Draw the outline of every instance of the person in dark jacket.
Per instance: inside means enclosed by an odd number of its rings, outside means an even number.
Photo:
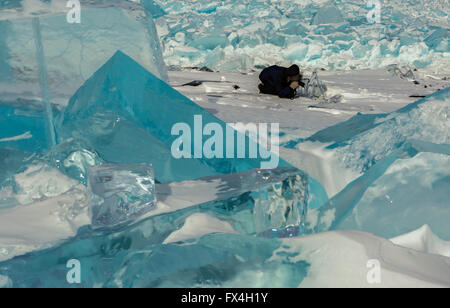
[[[288,68],[281,67],[276,65],[267,68],[262,71],[259,77],[262,83],[259,86],[260,93],[273,95],[277,95],[281,98],[288,98],[293,99],[296,94],[296,89],[300,86],[304,87],[304,83],[301,82],[302,78],[298,65],[293,65]]]

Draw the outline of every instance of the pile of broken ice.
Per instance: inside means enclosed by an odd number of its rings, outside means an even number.
[[[449,64],[448,56],[449,50],[448,25],[449,11],[448,2],[443,0],[417,1],[413,0],[377,1],[358,0],[344,1],[313,0],[291,1],[230,0],[220,1],[194,0],[190,1],[168,0],[155,0],[160,7],[155,16],[158,29],[164,48],[164,55],[169,65],[186,67],[191,66],[206,66],[219,70],[246,70],[263,67],[276,63],[285,63],[296,62],[305,67],[332,69],[374,69],[393,64],[412,65],[418,68],[431,67],[438,70],[445,64]]]

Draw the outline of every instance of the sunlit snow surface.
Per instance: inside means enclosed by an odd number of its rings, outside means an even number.
[[[449,88],[445,76],[448,72],[448,5],[443,1],[394,1],[384,4],[381,25],[369,25],[365,17],[368,11],[365,1],[336,1],[335,7],[321,1],[85,1],[81,26],[65,23],[65,1],[2,1],[0,9],[0,91],[0,287],[391,287],[450,287],[449,170]],[[280,122],[281,166],[272,170],[258,170],[260,159],[198,159],[179,161],[171,158],[171,127],[176,121],[190,123],[195,113],[224,127],[226,122]],[[333,69],[380,68],[376,70],[343,72],[319,71],[331,94],[341,94],[343,102],[331,105],[308,99],[289,101],[257,94],[257,74],[250,70],[267,64],[295,61],[304,67]],[[407,64],[420,70],[414,72],[418,85],[387,72],[385,64]],[[207,65],[217,70],[245,70],[248,74],[170,70],[170,86],[162,55],[169,65],[188,67]],[[81,285],[67,284],[67,260],[78,259],[82,264]],[[371,284],[367,277],[368,267],[375,259],[381,266],[381,283]],[[162,49],[157,42],[152,16],[162,39]],[[193,79],[203,81],[198,87],[182,86]],[[52,146],[51,135],[53,125],[58,145]],[[45,102],[51,103],[51,119]],[[46,68],[47,78],[43,78],[41,67]]]

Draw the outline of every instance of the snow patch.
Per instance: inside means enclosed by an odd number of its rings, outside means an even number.
[[[36,165],[31,165],[23,172],[14,176],[18,191],[15,197],[20,204],[25,205],[30,204],[36,201],[58,196],[65,193],[79,185],[77,181],[66,176],[57,169],[44,164],[38,164]]]
[[[273,253],[272,260],[285,255],[292,255],[289,262],[305,261],[310,264],[307,275],[299,287],[309,288],[320,287],[350,287],[357,288],[366,287],[381,288],[390,287],[394,288],[403,287],[450,287],[450,275],[449,258],[421,253],[395,245],[387,240],[363,232],[347,231],[341,232],[329,232],[300,238],[288,239],[283,240],[283,246]],[[380,274],[381,282],[373,284],[367,279],[371,269],[370,265],[372,260],[376,260],[381,264]]]
[[[424,225],[423,227],[410,233],[405,234],[392,239],[390,240],[395,244],[404,247],[427,253],[440,255],[450,257],[450,242],[442,240],[437,236],[436,236],[428,225]]]
[[[200,237],[207,234],[216,233],[237,233],[228,222],[222,221],[210,215],[202,213],[190,215],[186,220],[182,228],[176,231],[169,235],[163,243],[166,244],[178,242],[188,239]]]
[[[87,193],[85,187],[81,185],[75,189],[63,195],[43,201],[34,203],[27,206],[18,206],[13,208],[1,210],[0,221],[0,261],[4,261],[26,253],[51,247],[58,243],[75,235],[80,227],[90,223],[87,205]]]

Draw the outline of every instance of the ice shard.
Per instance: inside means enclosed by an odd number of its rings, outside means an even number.
[[[402,147],[405,142],[418,141],[435,144],[437,150],[442,145],[450,144],[449,126],[448,121],[450,93],[450,88],[446,88],[407,106],[395,112],[389,114],[367,115],[358,115],[348,121],[326,129],[314,135],[307,140],[331,143],[328,149],[334,149],[345,167],[351,168],[358,172],[365,171],[378,161],[386,157],[394,151]]]
[[[46,154],[44,158],[51,165],[59,169],[61,172],[87,186],[88,176],[88,171],[91,167],[101,165],[105,163],[104,161],[95,150],[80,140],[72,139],[68,139],[59,144]]]
[[[153,247],[157,249],[175,232],[183,228],[188,222],[190,216],[201,213],[229,225],[230,229],[245,235],[234,243],[250,238],[255,239],[249,242],[270,242],[258,238],[270,238],[289,237],[301,234],[304,216],[309,208],[316,208],[326,197],[323,190],[318,189],[313,179],[293,168],[283,168],[272,170],[254,170],[239,174],[224,175],[191,181],[156,185],[155,189],[158,202],[152,206],[153,194],[151,193],[153,185],[144,166],[136,166],[135,172],[130,166],[103,166],[94,168],[98,171],[91,173],[94,178],[98,177],[99,181],[91,183],[93,191],[100,200],[91,210],[95,219],[96,228],[87,227],[80,229],[77,237],[55,248],[64,251],[81,260],[86,256],[96,256],[91,261],[100,266],[105,255],[114,255],[120,251],[130,252]],[[49,267],[57,266],[53,248],[51,252],[42,252],[45,257],[32,256],[29,262],[43,263]],[[104,272],[105,267],[95,273],[86,267],[86,274],[96,280],[87,283],[105,281],[108,272]],[[43,285],[57,283],[60,278],[58,274],[48,272],[42,280]],[[23,272],[18,271],[13,279],[17,285],[25,286],[28,282],[23,279]],[[27,181],[29,186],[41,174],[37,172]],[[154,279],[153,273],[143,280]],[[130,201],[124,204],[119,201],[126,199]],[[266,232],[260,232],[266,228],[272,228]],[[80,205],[86,204],[83,197]],[[146,177],[138,176],[142,171]],[[32,272],[31,277],[39,274]],[[133,210],[132,205],[138,205]]]
[[[36,61],[38,64],[38,71],[40,88],[42,101],[45,108],[45,116],[47,129],[47,133],[49,137],[49,146],[52,147],[56,145],[56,141],[53,112],[50,97],[48,82],[47,72],[47,68],[43,46],[40,21],[38,17],[34,17],[32,21],[32,25],[33,29],[36,53]]]
[[[314,16],[312,22],[313,25],[330,24],[338,23],[342,23],[345,21],[342,16],[342,14],[336,6],[332,5],[328,5],[328,6],[321,7],[318,11]]]
[[[158,200],[174,210],[185,209],[185,212],[191,214],[199,209],[203,212],[211,215],[229,223],[237,231],[241,233],[258,235],[266,237],[286,237],[298,235],[308,232],[305,228],[307,223],[309,210],[320,208],[328,199],[326,192],[318,182],[298,169],[291,167],[281,167],[273,170],[253,170],[240,173],[203,178],[193,181],[157,185]],[[154,212],[160,215],[161,209]]]
[[[424,40],[425,44],[429,47],[435,49],[433,50],[444,52],[448,52],[450,51],[449,42],[449,33],[448,35],[449,30],[445,28],[438,28],[430,35]]]
[[[54,117],[58,112],[58,108],[67,105],[68,100],[78,88],[120,48],[130,54],[148,70],[163,80],[167,80],[167,72],[162,56],[160,44],[152,17],[152,12],[156,7],[151,5],[151,1],[147,3],[145,8],[139,4],[120,0],[105,3],[88,1],[82,1],[81,22],[70,23],[67,17],[69,9],[64,1],[5,1],[0,8],[0,147],[24,151],[42,153],[48,152],[55,144],[54,127]]]
[[[47,200],[70,192],[74,190],[84,190],[80,187],[80,183],[87,184],[87,169],[91,166],[103,164],[103,162],[95,152],[90,152],[88,147],[84,146],[81,142],[70,140],[59,145],[54,148],[48,153],[44,154],[33,152],[20,151],[10,147],[0,148],[0,208],[11,207],[19,205],[28,205],[32,203]]]
[[[140,4],[121,0],[108,1],[108,3],[88,1],[81,1],[81,22],[69,22],[67,17],[71,9],[66,7],[66,2],[53,0],[28,2],[16,1],[14,6],[8,5],[4,8],[0,8],[0,42],[2,58],[0,62],[0,87],[8,99],[14,99],[19,96],[28,99],[41,96],[39,70],[40,65],[46,72],[48,82],[44,85],[48,90],[49,97],[52,103],[64,105],[74,92],[119,49],[130,55],[155,75],[167,81],[167,72],[162,57],[161,48],[151,13]],[[36,57],[36,46],[40,46],[41,52],[40,56]]]
[[[175,90],[169,85],[148,71],[127,55],[119,51],[92,76],[75,94],[67,107],[58,119],[57,130],[60,141],[70,138],[83,140],[100,154],[107,163],[126,164],[149,163],[154,167],[156,180],[160,182],[180,181],[221,174],[227,174],[261,168],[261,162],[266,161],[258,154],[255,158],[249,156],[251,140],[248,136],[244,136]],[[219,138],[224,145],[222,154],[217,158],[208,158],[204,155],[196,156],[196,142],[203,144],[211,137],[202,134],[203,128],[209,124],[219,126],[223,134]],[[179,136],[173,134],[173,128],[180,124],[187,126],[191,129],[191,147],[190,158],[176,159],[172,152],[172,146]],[[238,135],[245,139],[245,158],[237,158]],[[233,158],[227,158],[228,146],[235,151]],[[279,166],[291,166],[280,159]],[[203,127],[199,127],[196,118],[200,118]],[[232,135],[232,143],[228,142],[228,135]],[[200,134],[195,136],[199,128]]]
[[[450,212],[447,198],[450,173],[449,169],[450,157],[449,113],[450,87],[390,114],[367,116],[359,116],[335,127],[316,134],[310,140],[319,140],[323,142],[338,141],[331,144],[327,149],[334,151],[340,165],[362,174],[315,213],[310,214],[319,218],[310,227],[317,232],[332,229],[354,229],[366,231],[388,238],[419,228],[425,221],[442,237],[448,240]]]
[[[448,189],[450,185],[450,155],[425,152],[409,158],[400,158],[387,169],[384,174],[374,181],[366,190],[349,215],[338,222],[335,229],[344,230],[363,230],[389,239],[409,231],[425,223],[431,226],[444,239],[449,240],[450,228],[448,222],[450,218],[450,209],[448,197]]]

